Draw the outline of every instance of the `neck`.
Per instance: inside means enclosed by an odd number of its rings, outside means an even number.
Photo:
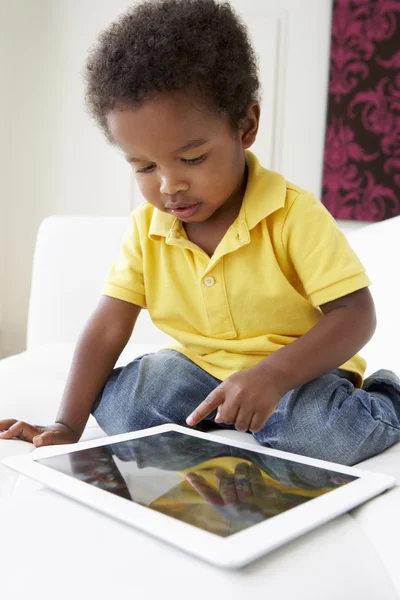
[[[201,223],[188,223],[183,225],[189,239],[200,247],[210,256],[214,253],[215,249],[239,214],[241,207],[247,184],[248,174],[248,168],[246,163],[244,174],[241,182],[237,189],[228,201],[208,219]]]
[[[242,179],[239,185],[232,195],[203,225],[222,226],[226,226],[226,231],[237,217],[240,211],[247,186],[248,176],[248,167],[246,162]]]

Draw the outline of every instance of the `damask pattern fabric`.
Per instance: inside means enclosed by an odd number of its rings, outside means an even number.
[[[323,180],[323,202],[335,218],[368,221],[380,221],[400,214],[400,0],[335,0],[333,9],[329,93]]]

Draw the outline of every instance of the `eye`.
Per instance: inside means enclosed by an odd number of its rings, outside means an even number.
[[[155,167],[155,165],[154,164],[146,167],[141,168],[136,170],[136,173],[149,173],[153,171]]]
[[[202,156],[191,159],[181,159],[184,164],[191,165],[196,165],[201,163],[207,158],[207,154],[202,155]],[[153,172],[155,168],[156,165],[153,164],[136,170],[136,173],[140,173],[144,174]]]
[[[201,156],[193,159],[182,159],[182,161],[186,164],[190,165],[194,165],[199,164],[205,160],[207,156],[206,154],[205,154]]]

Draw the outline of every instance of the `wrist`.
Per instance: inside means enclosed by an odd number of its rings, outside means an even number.
[[[276,356],[270,355],[255,366],[253,367],[254,371],[257,375],[256,376],[261,379],[264,386],[269,388],[271,387],[275,389],[282,398],[286,393],[292,389],[290,386],[290,379],[283,365],[280,361],[276,360]],[[271,360],[273,356],[274,360]]]
[[[57,425],[61,425],[64,429],[65,428],[74,436],[78,439],[79,439],[82,432],[80,433],[70,425],[62,421],[58,420],[56,420],[55,423],[56,427]]]

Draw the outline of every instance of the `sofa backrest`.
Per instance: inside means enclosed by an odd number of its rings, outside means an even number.
[[[53,216],[45,219],[39,228],[34,257],[28,320],[27,349],[52,343],[75,342],[87,320],[99,301],[102,285],[107,272],[112,263],[118,255],[122,237],[129,224],[129,217],[91,216]],[[135,327],[134,341],[143,344],[163,344],[170,339],[152,324],[147,311],[142,310]]]
[[[122,237],[129,224],[129,217],[89,217],[59,216],[45,219],[39,229],[35,251],[28,323],[28,348],[56,342],[74,342],[98,301],[103,281],[109,267],[118,254]],[[400,280],[399,273],[400,251],[400,216],[392,219],[364,227],[347,235],[351,244],[363,262],[373,283],[371,289],[376,305],[378,320],[377,331],[373,339],[361,352],[369,364],[368,373],[382,366],[400,372],[400,354],[398,348],[400,337]],[[152,324],[147,311],[141,311],[132,340],[139,343],[162,344],[170,339]]]

